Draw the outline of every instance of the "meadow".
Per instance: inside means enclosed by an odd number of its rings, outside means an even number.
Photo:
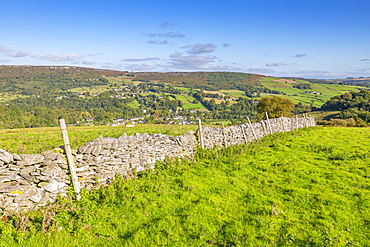
[[[317,107],[319,107],[334,96],[346,93],[352,91],[357,91],[362,87],[346,85],[334,84],[311,83],[307,81],[301,80],[296,80],[297,83],[310,84],[311,89],[303,89],[293,88],[294,83],[282,83],[283,79],[268,77],[264,77],[260,79],[262,85],[269,89],[276,90],[286,94],[291,99],[296,103],[300,102],[306,105],[311,105]],[[321,94],[308,94],[304,92],[311,91],[316,92]]]
[[[51,150],[64,145],[60,128],[58,127],[44,127],[40,128],[7,129],[0,129],[0,148],[14,153],[21,154],[23,153],[28,154],[40,153],[47,150]],[[83,144],[93,140],[100,136],[107,137],[113,137],[117,138],[125,133],[128,135],[132,135],[136,133],[145,133],[152,134],[159,133],[178,136],[190,130],[196,130],[198,125],[170,125],[148,124],[139,124],[134,127],[126,127],[122,125],[114,127],[104,125],[88,126],[71,126],[67,128],[69,136],[70,144],[72,149],[78,149]]]
[[[194,158],[187,160],[169,160],[163,163],[158,163],[156,169],[137,174],[137,178],[118,178],[109,186],[91,192],[83,191],[81,201],[75,201],[70,198],[61,199],[58,203],[38,211],[14,216],[14,222],[0,222],[0,246],[218,246],[370,246],[370,162],[369,145],[370,128],[316,128],[300,129],[296,131],[275,134],[249,144],[234,146],[224,149],[198,150]]]

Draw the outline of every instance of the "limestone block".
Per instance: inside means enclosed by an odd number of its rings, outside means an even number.
[[[41,182],[37,185],[40,187],[51,193],[60,191],[62,188],[67,187],[67,184],[62,182],[59,182],[55,180],[50,181],[52,182]]]
[[[59,167],[59,166],[55,164],[52,164],[42,168],[40,172],[41,174],[42,175],[47,176],[54,177],[56,176],[62,172],[64,171]]]
[[[24,162],[24,163],[21,164],[28,165],[32,165],[42,163],[44,160],[44,156],[41,154],[20,154],[21,157]]]
[[[32,172],[36,171],[37,168],[34,166],[27,166],[29,167],[24,167],[21,169],[20,170],[20,174],[23,175],[27,174],[27,175],[31,173]]]
[[[12,156],[13,156],[13,160],[16,161],[20,161],[23,159],[18,155],[13,153]]]
[[[14,161],[13,155],[6,151],[2,149],[0,149],[0,161],[5,162],[3,163],[7,164]]]

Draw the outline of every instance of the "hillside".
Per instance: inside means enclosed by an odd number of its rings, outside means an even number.
[[[57,118],[64,118],[70,124],[104,124],[113,123],[115,119],[122,119],[128,122],[133,118],[144,118],[143,122],[154,123],[173,123],[190,124],[194,123],[194,119],[199,117],[208,122],[214,122],[227,121],[233,123],[239,123],[246,122],[248,117],[252,119],[256,118],[256,104],[261,97],[272,96],[279,96],[291,98],[297,105],[293,113],[298,114],[311,111],[311,108],[318,108],[334,96],[364,88],[365,87],[345,85],[319,80],[307,80],[295,78],[276,78],[253,74],[226,72],[174,72],[168,73],[146,72],[134,73],[119,71],[103,70],[75,67],[39,66],[0,66],[0,128],[50,127],[58,125]]]
[[[92,192],[84,191],[82,201],[63,200],[58,204],[30,214],[14,216],[14,224],[10,221],[0,221],[0,242],[8,246],[20,245],[43,246],[221,246],[370,246],[370,215],[369,144],[368,139],[370,135],[369,129],[361,128],[312,128],[286,133],[282,133],[267,137],[256,143],[231,147],[221,150],[199,150],[194,160],[170,161],[158,166],[154,172],[139,173],[137,179],[119,179],[108,187]]]

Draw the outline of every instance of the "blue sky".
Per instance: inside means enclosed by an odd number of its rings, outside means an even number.
[[[64,65],[132,71],[229,71],[261,74],[271,76],[286,76],[319,78],[370,77],[370,0],[232,0],[227,1],[191,0],[139,0],[133,1],[104,0],[99,1],[89,0],[0,0],[0,65]]]

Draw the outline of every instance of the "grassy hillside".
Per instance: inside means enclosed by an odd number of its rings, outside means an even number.
[[[291,99],[296,103],[300,102],[306,105],[310,105],[314,106],[319,107],[332,98],[332,97],[352,91],[358,91],[359,88],[363,88],[365,87],[347,85],[335,84],[313,83],[307,81],[295,79],[295,80],[284,79],[269,77],[264,77],[260,79],[263,86],[273,90],[277,90],[285,94],[285,97],[289,97]],[[293,87],[298,84],[302,84],[309,85],[310,89],[303,89],[295,88]],[[305,92],[315,92],[319,94],[311,94]]]
[[[53,149],[63,145],[63,141],[59,127],[44,127],[42,128],[12,129],[0,129],[0,149],[4,149],[10,152],[19,154],[23,153],[27,153],[31,154],[36,153],[40,153],[44,151]],[[75,149],[79,148],[82,144],[86,143],[101,136],[106,137],[113,137],[117,138],[125,133],[128,135],[132,135],[136,133],[145,133],[152,134],[159,133],[178,136],[190,130],[196,130],[198,125],[170,125],[148,124],[140,124],[133,127],[126,127],[122,125],[114,127],[108,126],[76,126],[68,127],[69,140],[72,148]]]
[[[312,128],[286,133],[276,134],[249,145],[236,146],[221,150],[205,150],[198,152],[194,160],[172,161],[158,166],[155,172],[149,171],[138,175],[138,179],[118,180],[109,187],[91,192],[84,191],[82,200],[78,202],[66,200],[37,212],[15,217],[15,228],[11,222],[0,222],[0,243],[4,246],[137,246],[370,246],[370,190],[369,145],[370,130],[366,128]]]
[[[341,82],[293,78],[276,78],[253,74],[232,72],[171,72],[167,73],[151,72],[131,73],[127,72],[75,67],[49,66],[0,66],[0,128],[53,127],[58,126],[57,119],[64,118],[68,124],[84,123],[88,119],[93,119],[94,124],[104,124],[111,123],[114,118],[121,118],[144,117],[146,121],[157,123],[173,122],[174,118],[181,116],[189,122],[198,117],[210,121],[223,121],[228,120],[234,123],[241,123],[245,121],[247,116],[253,120],[257,114],[255,106],[259,99],[271,95],[289,97],[296,103],[302,103],[293,112],[298,113],[310,111],[311,107],[319,107],[329,100],[333,96],[360,89],[369,85],[363,82],[355,86],[345,85]],[[241,112],[247,107],[248,111]]]

